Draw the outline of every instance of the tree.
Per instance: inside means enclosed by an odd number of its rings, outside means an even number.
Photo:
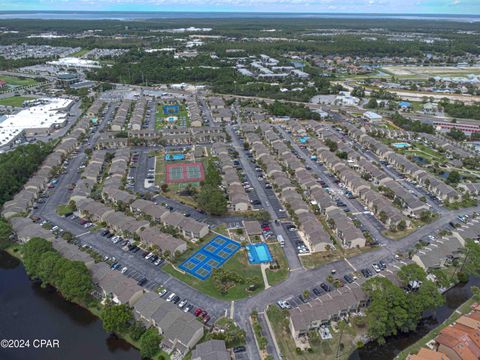
[[[0,249],[7,247],[10,243],[10,237],[12,234],[12,229],[10,225],[5,219],[1,218],[0,219]]]
[[[103,322],[104,329],[109,332],[122,333],[126,331],[129,327],[130,323],[133,319],[133,315],[129,307],[125,303],[120,305],[108,305],[104,307],[100,315]]]
[[[371,97],[365,106],[365,108],[370,109],[376,109],[378,106],[377,99],[372,97],[372,99]]]
[[[81,300],[86,300],[93,288],[93,286],[90,273],[83,262],[79,261],[68,261],[68,265],[66,270],[63,274],[61,281],[59,283],[55,284],[62,293],[64,297],[68,300],[78,299]]]
[[[129,333],[131,337],[134,341],[138,341],[142,335],[143,335],[146,330],[146,329],[142,322],[138,321],[136,321],[130,326]]]
[[[140,353],[143,358],[153,358],[160,350],[159,346],[162,338],[159,334],[157,328],[152,327],[147,329],[140,338]]]
[[[461,180],[461,176],[459,172],[455,170],[452,170],[448,175],[447,179],[447,183],[452,184],[458,184]]]
[[[212,215],[224,215],[227,211],[227,201],[225,196],[223,192],[218,188],[211,185],[205,185],[200,190],[196,197],[197,202],[200,208]]]
[[[161,186],[162,193],[163,191],[165,194],[168,190],[168,185],[167,183],[163,183]]]
[[[335,152],[338,148],[338,146],[336,142],[330,139],[325,139],[324,142],[327,147],[328,147],[331,152]]]
[[[53,251],[52,244],[46,240],[41,238],[33,238],[22,247],[24,265],[27,273],[31,276],[37,276],[38,272],[38,266],[40,258],[42,254],[49,251]]]
[[[411,281],[425,281],[426,277],[426,273],[425,272],[421,267],[416,264],[409,264],[401,267],[401,268],[397,274],[398,277],[402,282],[405,287]]]

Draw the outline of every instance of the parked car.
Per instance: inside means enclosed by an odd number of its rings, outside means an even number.
[[[324,291],[329,292],[331,291],[331,287],[327,284],[325,283],[321,283],[320,286]]]
[[[167,297],[166,301],[169,302],[171,302],[176,296],[177,295],[173,292]]]
[[[166,296],[165,295],[168,291],[167,289],[163,289],[158,292],[158,293],[160,297]]]

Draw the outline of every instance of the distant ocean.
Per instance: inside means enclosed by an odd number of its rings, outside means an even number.
[[[299,19],[303,18],[316,19],[328,18],[375,19],[438,20],[460,22],[480,22],[480,15],[465,15],[423,14],[363,14],[329,13],[265,13],[243,12],[120,12],[116,11],[108,12],[66,11],[0,11],[0,20],[5,19],[46,19],[91,20],[136,20],[159,19],[195,19],[246,18],[295,18]]]

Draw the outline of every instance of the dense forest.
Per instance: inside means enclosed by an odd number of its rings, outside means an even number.
[[[394,124],[405,130],[415,132],[421,132],[425,133],[434,134],[435,130],[433,126],[429,124],[422,123],[421,121],[408,119],[397,113],[392,116],[392,120]]]
[[[450,116],[458,118],[463,118],[480,120],[480,104],[470,105],[466,105],[463,103],[458,101],[454,102],[450,102],[447,100],[445,100],[440,103],[446,113]]]
[[[22,43],[35,44],[48,44],[54,46],[111,47],[134,48],[144,46],[165,46],[180,38],[188,38],[189,33],[174,34],[158,31],[164,29],[193,26],[212,28],[208,35],[217,35],[225,37],[206,44],[202,49],[224,55],[227,48],[245,49],[250,54],[267,53],[273,55],[292,51],[318,54],[400,56],[411,56],[427,53],[434,53],[446,55],[460,55],[466,53],[480,54],[480,38],[470,31],[478,31],[478,25],[451,21],[438,21],[387,19],[314,19],[284,18],[280,19],[264,18],[260,21],[252,18],[207,18],[203,19],[156,19],[136,21],[94,20],[85,21],[79,20],[2,20],[2,25],[19,33],[5,33],[0,36],[2,44]],[[422,34],[440,37],[445,41],[426,42],[414,38],[407,41],[389,41],[388,36],[398,36],[401,32]],[[77,34],[92,29],[97,30],[89,36],[47,39],[37,38],[27,38],[26,35],[51,31],[67,35]],[[280,38],[275,41],[256,41],[256,38],[267,37]],[[365,31],[373,33],[375,39],[365,38]],[[275,29],[275,33],[267,34],[264,29]],[[348,33],[335,33],[335,29],[346,31]]]
[[[335,92],[339,89],[331,88],[329,79],[319,77],[313,70],[311,75],[314,86],[304,87],[302,91],[281,92],[280,88],[291,83],[293,79],[286,79],[283,84],[274,84],[266,82],[252,82],[252,78],[239,74],[231,65],[206,55],[200,55],[194,58],[176,59],[172,55],[156,53],[150,54],[140,50],[136,49],[118,58],[113,66],[101,68],[89,75],[91,79],[104,82],[150,85],[160,83],[198,83],[210,85],[214,92],[226,94],[231,93],[246,96],[253,96],[302,101],[307,101],[315,95]]]
[[[7,201],[12,199],[14,195],[18,192],[31,176],[36,171],[48,154],[53,150],[53,143],[41,143],[31,144],[20,146],[14,150],[0,155],[0,185],[0,207]]]
[[[293,118],[302,119],[307,119],[321,120],[320,114],[316,113],[317,112],[312,111],[306,107],[301,105],[287,104],[276,101],[272,104],[267,106],[268,111],[272,114],[276,116],[288,116]]]

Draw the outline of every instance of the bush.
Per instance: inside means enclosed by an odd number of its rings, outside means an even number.
[[[295,350],[295,351],[297,354],[301,354],[302,352],[302,351],[298,346]]]
[[[467,283],[469,279],[469,277],[466,273],[462,272],[458,272],[457,277],[459,282],[462,283]]]

